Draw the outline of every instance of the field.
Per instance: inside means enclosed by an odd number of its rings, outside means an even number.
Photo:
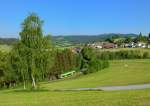
[[[0,45],[0,51],[7,52],[9,52],[10,51],[12,47],[7,45]]]
[[[116,61],[111,61],[110,67],[107,69],[89,75],[81,76],[75,79],[62,80],[50,82],[47,82],[41,83],[41,87],[42,87],[47,90],[35,91],[24,91],[15,89],[3,90],[0,91],[0,106],[150,106],[150,89],[137,90],[117,91],[67,91],[62,92],[56,91],[47,91],[53,89],[75,88],[86,87],[96,87],[100,86],[117,85],[139,84],[150,83],[150,60],[118,60]]]
[[[42,86],[49,89],[58,89],[75,88],[92,87],[106,86],[117,85],[122,85],[137,84],[150,83],[150,61],[149,59],[147,60],[123,60],[111,61],[110,63],[110,67],[99,72],[88,75],[74,79],[62,81],[58,81],[49,83],[47,83],[43,85]]]

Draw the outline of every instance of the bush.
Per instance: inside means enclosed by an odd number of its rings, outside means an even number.
[[[144,52],[143,55],[143,57],[144,59],[149,58],[149,53],[148,52]]]
[[[93,49],[87,46],[86,46],[82,49],[81,53],[82,59],[82,63],[81,67],[82,65],[81,69],[84,69],[83,73],[86,74],[96,72],[108,67],[109,65],[109,64],[107,60],[107,59],[111,57],[109,57],[111,55],[108,55],[102,54],[102,58],[104,59],[99,60],[96,55],[96,54]],[[105,56],[109,56],[107,57]]]
[[[122,50],[120,51],[114,51],[116,52],[112,51],[114,52],[108,51],[103,51],[99,53],[97,53],[97,58],[101,60],[108,60],[123,59],[140,59],[144,58],[142,59],[150,58],[150,54],[147,52],[142,52],[138,50]]]

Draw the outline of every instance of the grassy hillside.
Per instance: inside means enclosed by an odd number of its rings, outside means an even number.
[[[67,45],[65,46],[75,44],[91,43],[96,42],[103,41],[108,38],[112,38],[110,37],[117,35],[123,37],[130,37],[128,36],[132,37],[136,37],[138,35],[136,34],[123,34],[113,33],[110,33],[106,34],[92,35],[70,35],[56,36],[52,36],[52,40],[54,44],[59,45]]]
[[[61,92],[44,90],[38,91],[25,91],[14,89],[10,89],[6,90],[1,90],[0,93],[0,106],[150,106],[150,89],[137,90],[117,91],[74,91],[76,92],[71,91]],[[88,75],[82,76],[78,78],[69,80],[65,80],[57,81],[46,83],[42,83],[42,86],[46,89],[70,88],[89,87],[94,87],[110,85],[120,85],[137,84],[150,83],[150,60],[119,60],[117,61],[111,61],[110,67],[109,68],[99,72]]]
[[[89,43],[103,41],[108,38],[110,38],[115,35],[117,35],[123,37],[130,37],[128,36],[132,37],[136,37],[138,35],[136,34],[125,34],[113,33],[109,33],[107,34],[91,35],[68,35],[56,36],[52,36],[52,40],[53,44],[60,46],[68,46],[76,44],[85,43]],[[18,38],[0,38],[0,44],[4,44],[11,45],[18,41]]]
[[[137,84],[150,83],[150,60],[120,60],[116,61],[111,61],[110,63],[110,67],[99,72],[88,75],[83,76],[75,79],[67,80],[63,80],[52,82],[42,84],[42,87],[44,87],[48,89],[57,89],[74,88],[91,87],[107,86],[116,85],[120,85]]]
[[[5,52],[9,52],[11,50],[12,46],[6,45],[0,45],[0,51]]]
[[[0,38],[0,44],[11,45],[18,41],[18,39],[16,38]]]

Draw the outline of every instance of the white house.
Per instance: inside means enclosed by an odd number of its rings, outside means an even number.
[[[148,44],[148,48],[150,48],[150,44]]]
[[[141,48],[146,48],[146,43],[140,42],[136,45]]]

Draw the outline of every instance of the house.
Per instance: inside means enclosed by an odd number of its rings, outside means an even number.
[[[94,48],[102,49],[104,47],[102,45],[98,45]]]
[[[96,43],[89,44],[87,45],[93,48],[102,49],[103,47],[103,43],[101,42],[94,42]]]
[[[70,50],[74,53],[80,53],[81,52],[81,48],[79,47],[75,47],[77,48],[73,48]]]
[[[104,45],[103,43],[103,48],[108,49],[112,48],[116,48],[118,46],[112,43],[105,43]]]
[[[124,47],[127,48],[135,48],[136,46],[137,45],[133,42],[129,43],[124,44]]]
[[[150,44],[149,43],[147,47],[150,48]]]
[[[142,48],[146,48],[146,43],[140,42],[138,44],[137,42],[137,47]]]

